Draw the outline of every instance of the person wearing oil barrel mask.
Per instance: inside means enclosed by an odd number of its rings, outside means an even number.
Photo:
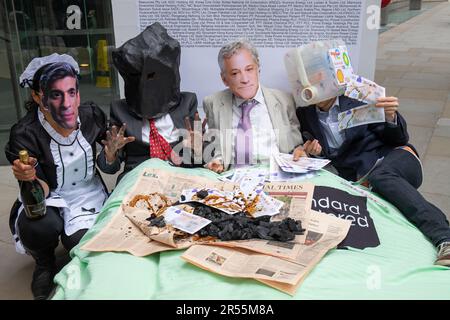
[[[184,131],[192,132],[191,127],[194,127],[194,118],[199,123],[196,94],[189,92],[180,92],[180,76],[179,72],[180,58],[180,43],[168,35],[166,29],[158,23],[154,23],[133,39],[129,40],[120,47],[112,52],[113,63],[125,81],[125,99],[113,101],[110,111],[110,121],[113,126],[111,130],[112,134],[118,133],[116,127],[126,124],[125,135],[135,137],[135,141],[126,145],[121,151],[109,158],[102,154],[101,160],[111,164],[109,173],[116,173],[120,168],[120,162],[125,161],[124,171],[119,175],[117,182],[128,172],[144,161],[150,158],[159,158],[180,166],[192,166],[191,157],[184,148],[184,155],[176,153],[174,149],[185,138]]]
[[[438,253],[435,264],[450,267],[450,229],[445,214],[438,208],[423,197],[417,189],[421,185],[423,178],[422,166],[417,151],[409,142],[409,138],[406,121],[399,112],[399,101],[397,97],[379,97],[374,104],[376,108],[382,108],[386,117],[384,122],[366,124],[342,130],[338,127],[338,113],[346,111],[366,104],[337,92],[333,94],[317,95],[309,105],[300,96],[295,96],[298,102],[297,115],[301,124],[305,141],[304,148],[309,155],[326,157],[337,170],[339,176],[349,180],[358,180],[368,186],[374,191],[391,203],[437,247]],[[293,90],[295,94],[302,91],[297,84],[306,83],[305,77],[312,78],[311,72],[298,72],[300,78]],[[329,48],[325,47],[310,54],[324,55]],[[300,68],[301,64],[293,64],[290,69]]]

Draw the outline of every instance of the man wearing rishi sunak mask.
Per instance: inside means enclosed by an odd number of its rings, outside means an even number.
[[[80,102],[80,98],[77,81],[74,78],[66,77],[56,82],[51,87],[45,85],[46,79],[43,80],[44,84],[45,92],[41,90],[39,95],[42,99],[42,109],[43,114],[48,116],[46,118],[58,125],[61,131],[67,131],[75,129],[77,125],[78,109]],[[53,73],[60,72],[57,68],[56,70],[52,70],[44,77],[51,79]],[[37,93],[33,93],[35,96]]]
[[[78,80],[79,66],[71,56],[65,54],[61,55],[55,53],[49,56],[34,58],[27,67],[20,77],[20,86],[31,88],[31,98],[25,105],[27,114],[11,128],[9,140],[5,148],[6,157],[12,165],[12,171],[20,186],[31,183],[40,184],[33,192],[39,194],[39,210],[31,210],[29,202],[21,196],[11,209],[10,226],[18,253],[30,253],[36,262],[31,285],[32,292],[35,299],[48,299],[53,287],[53,278],[57,270],[55,255],[55,251],[60,239],[65,249],[69,251],[76,245],[93,224],[108,195],[107,190],[96,168],[97,144],[103,143],[104,147],[101,153],[111,152],[133,140],[122,136],[107,136],[106,116],[94,102],[80,104],[80,96]],[[19,158],[25,149],[30,157],[26,163]],[[106,164],[99,164],[99,168],[104,172]]]
[[[135,137],[135,141],[127,145],[111,159],[104,159],[114,169],[108,173],[116,173],[120,168],[120,162],[125,161],[124,172],[119,175],[118,182],[128,172],[144,161],[150,158],[159,158],[177,166],[191,167],[195,165],[192,158],[193,140],[198,140],[197,146],[201,144],[203,127],[197,112],[197,99],[194,93],[180,91],[180,75],[179,71],[181,48],[179,42],[168,35],[167,30],[158,23],[154,23],[148,27],[136,37],[129,40],[120,47],[112,52],[113,63],[124,80],[125,99],[114,101],[111,105],[110,111],[111,131],[117,131],[116,126],[121,126],[126,123],[125,135]]]

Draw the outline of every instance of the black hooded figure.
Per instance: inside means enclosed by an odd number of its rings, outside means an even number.
[[[129,40],[120,47],[112,52],[113,63],[125,81],[125,99],[113,101],[110,110],[110,124],[119,127],[126,123],[125,136],[135,136],[135,141],[126,145],[119,153],[114,165],[108,167],[113,168],[110,173],[116,173],[120,168],[120,162],[125,161],[124,171],[118,178],[118,182],[128,172],[144,161],[154,156],[166,160],[170,160],[177,165],[190,166],[186,163],[178,163],[169,157],[165,157],[164,151],[156,151],[150,146],[151,142],[164,140],[161,144],[167,145],[167,143],[172,147],[181,142],[182,138],[179,129],[187,129],[185,123],[185,117],[189,117],[192,127],[195,114],[197,110],[197,99],[195,94],[190,92],[180,92],[180,77],[179,70],[181,49],[179,42],[168,35],[165,28],[157,22],[148,27],[136,37]],[[156,139],[152,126],[157,128],[158,134]],[[105,162],[105,156],[101,156]],[[158,156],[162,153],[162,157]]]

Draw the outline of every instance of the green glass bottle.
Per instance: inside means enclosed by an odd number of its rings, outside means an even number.
[[[38,219],[44,216],[46,213],[45,192],[42,186],[37,179],[30,181],[19,181],[21,198],[24,206],[25,212],[27,217],[31,219]],[[29,160],[29,156],[27,150],[20,150],[19,155],[20,161],[25,164],[28,164]]]

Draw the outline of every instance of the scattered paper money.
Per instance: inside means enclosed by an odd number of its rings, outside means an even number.
[[[367,124],[385,122],[385,117],[384,108],[378,108],[373,105],[364,105],[359,107],[358,107],[342,112],[338,114],[338,129],[341,131],[350,128]]]
[[[346,90],[344,95],[357,100],[364,102],[368,104],[374,104],[377,102],[377,98],[381,97],[385,97],[385,88],[379,85],[372,81],[358,75],[352,74],[349,79],[346,85]]]
[[[296,161],[293,160],[293,154],[287,154],[279,153],[274,156],[279,166],[284,172],[301,174],[308,173],[312,171],[316,171],[321,169],[327,165],[331,160],[325,159],[321,159],[306,157],[302,157]]]
[[[244,211],[245,207],[245,203],[243,199],[235,199],[235,192],[230,192],[207,188],[203,189],[194,188],[192,189],[184,189],[181,194],[180,203],[191,202],[198,202],[225,212],[229,214],[233,214]],[[202,199],[197,196],[197,193],[202,190],[207,192],[207,196]]]
[[[189,213],[183,210],[179,209],[175,207],[170,207],[166,209],[164,215],[164,219],[166,223],[172,225],[173,227],[188,233],[190,234],[194,234],[206,226],[211,223],[211,220]]]

